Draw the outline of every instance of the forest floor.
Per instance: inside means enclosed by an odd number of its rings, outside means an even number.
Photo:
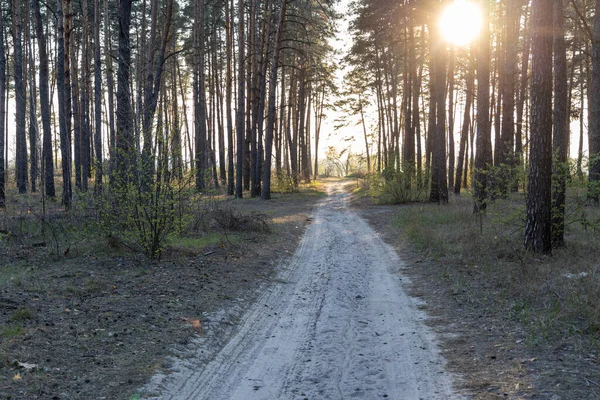
[[[502,226],[480,232],[479,223],[473,221],[472,202],[469,198],[452,197],[448,206],[423,203],[404,205],[377,205],[374,199],[366,195],[356,180],[346,188],[353,193],[350,203],[401,256],[406,265],[403,271],[412,281],[411,295],[423,301],[424,309],[430,317],[428,321],[440,338],[442,353],[446,359],[448,369],[459,376],[463,392],[473,399],[489,400],[500,399],[537,399],[560,400],[600,399],[600,352],[593,329],[598,310],[598,261],[594,244],[586,251],[559,249],[554,257],[538,257],[524,252],[517,227],[517,238],[513,239],[515,226],[508,235]],[[490,254],[485,260],[477,251],[469,255],[464,242],[477,241],[480,234],[492,236],[479,245],[471,243],[471,248],[481,247]],[[400,219],[430,225],[415,229],[426,233],[423,238],[407,223],[399,223]],[[592,325],[591,335],[584,335],[580,326]],[[457,222],[466,218],[470,229],[463,231],[465,225]],[[587,242],[594,243],[592,232],[588,232]],[[512,219],[514,212],[515,204],[508,204]],[[568,310],[581,304],[581,310]],[[481,223],[490,227],[490,220]],[[521,293],[530,289],[532,293]]]
[[[206,360],[226,343],[245,313],[275,279],[277,266],[290,258],[311,218],[312,208],[323,195],[323,187],[285,195],[276,195],[269,203],[254,199],[230,202],[239,212],[264,214],[272,232],[233,232],[227,235],[218,235],[201,246],[168,248],[160,262],[154,262],[106,240],[102,243],[82,241],[50,254],[49,249],[4,237],[0,246],[0,399],[137,399],[141,389],[153,385],[148,379],[168,376],[172,367],[202,353],[197,344],[198,336],[207,344]],[[376,206],[367,197],[353,196],[350,203],[399,254],[406,265],[402,272],[411,278],[411,295],[423,301],[423,308],[431,317],[428,322],[438,334],[448,369],[457,375],[460,392],[473,399],[530,398],[560,400],[600,398],[600,368],[595,354],[581,354],[564,342],[554,346],[529,346],[522,327],[509,316],[500,314],[476,300],[488,293],[473,285],[465,291],[447,283],[453,279],[448,268],[442,268],[426,255],[411,248],[399,234],[392,218],[400,206]]]
[[[222,346],[243,311],[254,301],[259,293],[257,288],[263,287],[273,278],[275,265],[291,256],[303,232],[313,205],[325,194],[314,186],[295,193],[274,195],[268,203],[259,199],[227,200],[220,208],[239,215],[257,215],[268,223],[271,232],[249,230],[207,235],[184,246],[173,246],[166,249],[160,261],[150,261],[144,256],[93,232],[67,246],[63,234],[57,243],[59,258],[53,244],[43,247],[12,232],[0,239],[0,399],[136,399],[140,388],[156,373],[167,370],[174,360],[195,353],[193,339],[199,335],[210,336],[214,346]],[[0,224],[11,224],[7,219],[21,218],[27,220],[33,212],[21,212],[22,202],[14,201],[0,217]],[[62,224],[55,223],[56,230],[67,230],[71,222],[66,217]],[[83,220],[75,228],[86,230]],[[14,231],[23,228],[12,223]]]

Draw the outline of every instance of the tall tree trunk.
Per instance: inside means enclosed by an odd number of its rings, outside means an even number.
[[[431,34],[431,38],[434,48],[432,60],[434,64],[433,73],[433,81],[431,98],[434,103],[435,124],[435,128],[430,131],[432,135],[431,141],[432,147],[431,183],[430,198],[431,202],[448,203],[448,192],[446,160],[446,137],[445,133],[446,127],[446,81],[447,71],[446,64],[447,52],[443,40],[440,36],[439,30],[436,27]]]
[[[584,178],[582,166],[583,160],[583,153],[584,131],[584,123],[585,115],[584,111],[585,107],[585,81],[587,80],[583,78],[587,75],[584,69],[584,64],[583,60],[580,65],[580,89],[579,132],[579,138],[578,153],[576,165],[576,174],[579,179],[582,183]],[[582,48],[580,55],[585,58],[587,57]]]
[[[82,59],[81,100],[81,146],[82,178],[82,184],[81,188],[84,192],[88,190],[88,183],[91,176],[91,167],[92,139],[90,115],[90,110],[91,74],[90,67],[92,60],[90,55],[91,47],[91,39],[88,15],[89,13],[88,0],[83,0],[83,14]]]
[[[421,85],[422,81],[423,65],[422,63],[418,63],[414,56],[409,56],[413,61],[415,77],[413,85],[413,89],[412,94],[413,98],[412,113],[413,111],[412,122],[414,129],[414,135],[416,142],[416,157],[417,185],[421,186],[423,180],[422,157],[421,129],[420,114],[420,107],[419,100],[421,96]],[[417,74],[416,68],[416,64],[420,64],[419,69]]]
[[[552,20],[553,0],[533,0],[532,7],[532,66],[531,111],[530,162],[526,210],[525,247],[533,252],[547,254],[551,252],[552,245],[551,230],[551,186],[552,164],[552,37],[546,33],[552,31]]]
[[[95,125],[94,130],[95,166],[95,181],[94,190],[97,195],[102,192],[103,168],[102,163],[103,158],[102,149],[102,121],[101,106],[102,96],[101,55],[100,32],[100,0],[94,0],[94,105]]]
[[[65,86],[65,97],[66,125],[67,139],[69,147],[68,151],[69,155],[68,161],[69,165],[69,173],[72,179],[73,156],[72,149],[73,142],[72,133],[72,120],[73,116],[72,99],[72,84],[71,69],[75,61],[71,59],[71,41],[73,28],[72,27],[72,18],[73,14],[72,7],[72,0],[64,0],[64,54],[65,60],[64,64],[65,68],[64,78]],[[72,199],[72,184],[70,184],[70,195]]]
[[[525,102],[527,93],[528,81],[529,58],[530,52],[531,38],[529,34],[528,23],[528,17],[529,13],[525,12],[524,30],[523,51],[521,66],[520,86],[519,89],[518,100],[516,106],[516,122],[515,145],[514,161],[516,166],[522,165],[523,159],[523,118]],[[516,178],[512,189],[515,193],[518,189],[519,181]]]
[[[566,188],[566,182],[569,169],[567,155],[569,133],[568,120],[567,64],[566,53],[566,47],[564,35],[564,7],[563,0],[553,0],[554,4],[553,24],[554,28],[553,49],[554,77],[553,128],[553,137],[552,146],[555,159],[553,166],[552,221],[552,245],[560,246],[564,244],[565,214]]]
[[[244,33],[244,0],[238,0],[238,76],[238,90],[236,124],[237,154],[236,179],[235,198],[243,198],[243,175],[242,171],[245,158],[244,150],[245,134],[244,124],[245,108],[245,90],[244,79],[245,75],[244,71],[245,57],[244,44],[245,46]]]
[[[28,77],[30,90],[29,103],[29,136],[30,158],[30,174],[31,192],[37,192],[37,182],[39,175],[38,155],[39,133],[39,129],[37,121],[37,86],[35,76],[35,65],[36,65],[33,54],[32,39],[31,41],[30,29],[34,29],[32,25],[31,28],[27,28],[25,41],[28,47],[28,62],[29,68]],[[26,15],[30,15],[29,11]]]
[[[5,51],[6,43],[5,45],[4,26],[4,14],[1,6],[0,9],[0,208],[4,208],[6,203],[5,198],[5,147],[8,148],[7,143],[5,143],[5,129],[6,107],[6,70],[7,64]]]
[[[219,169],[219,180],[223,185],[227,185],[226,161],[225,132],[223,106],[222,79],[221,69],[218,67],[217,54],[218,43],[217,42],[217,35],[213,34],[213,74],[215,78],[213,80],[213,86],[215,93],[215,98],[216,114],[215,119],[217,123],[218,131],[218,147]],[[215,14],[213,19],[217,20],[216,14]],[[214,12],[216,13],[216,8]]]
[[[407,184],[409,185],[414,180],[415,172],[415,123],[418,123],[418,118],[415,122],[414,118],[415,96],[418,100],[418,93],[413,93],[414,82],[417,78],[416,75],[414,47],[415,46],[414,35],[414,29],[408,17],[407,19],[408,39],[406,49],[408,52],[408,57],[405,57],[405,89],[406,99],[404,121],[405,125],[403,147],[403,162],[402,160],[403,169],[407,176]]]
[[[117,89],[117,109],[116,154],[117,160],[116,164],[115,177],[117,186],[122,188],[138,177],[134,175],[136,145],[134,141],[133,112],[132,108],[130,84],[131,58],[130,30],[131,18],[131,9],[133,0],[120,0],[118,12],[119,29],[118,36],[118,63],[117,80],[118,84]]]
[[[194,75],[195,136],[196,184],[196,190],[201,191],[206,189],[206,178],[208,170],[207,166],[208,152],[207,142],[206,111],[205,74],[204,29],[204,0],[196,0],[194,8],[195,21],[194,24],[194,59],[195,57]]]
[[[600,0],[596,0],[594,23],[592,38],[592,73],[589,108],[590,116],[590,122],[588,131],[589,149],[589,181],[590,185],[588,194],[591,199],[598,203],[600,196],[600,167]]]
[[[74,44],[70,48],[70,56],[72,68],[71,94],[72,96],[71,102],[72,106],[73,126],[73,132],[74,150],[73,154],[74,162],[75,184],[76,188],[82,189],[82,156],[83,150],[81,136],[82,138],[82,108],[80,105],[80,88],[78,72],[79,68],[77,58],[77,53]]]
[[[479,213],[486,210],[487,200],[487,178],[489,165],[492,161],[489,116],[489,86],[490,78],[489,73],[490,51],[489,6],[489,1],[482,0],[482,28],[479,40],[477,59],[477,104],[476,131],[475,174],[473,183],[474,197],[474,212]]]
[[[23,21],[21,4],[16,4],[17,2],[13,0],[12,4],[13,8],[13,19],[14,69],[15,97],[16,109],[15,117],[16,127],[16,175],[17,185],[19,193],[26,193],[28,180],[27,169],[27,151],[26,128],[26,93],[24,80],[23,63]]]
[[[232,71],[234,62],[233,57],[233,37],[234,33],[233,26],[232,17],[234,5],[232,0],[225,0],[225,4],[226,8],[225,12],[226,46],[226,93],[225,108],[227,128],[227,140],[228,144],[227,159],[227,172],[228,170],[227,191],[227,195],[234,195],[235,191],[234,152],[234,145],[233,126],[232,111],[233,75]]]
[[[173,177],[181,180],[183,176],[182,138],[181,130],[182,131],[181,123],[179,117],[179,107],[177,83],[178,81],[178,65],[176,60],[171,62],[172,66],[171,71],[171,89],[173,124],[171,146],[171,157],[172,161]],[[171,48],[175,45],[174,41],[172,40]]]
[[[502,81],[502,121],[500,145],[501,152],[500,157],[501,169],[502,172],[499,183],[499,194],[503,197],[507,197],[509,185],[511,187],[515,177],[514,168],[515,164],[514,149],[515,127],[514,123],[515,99],[515,79],[517,75],[517,49],[521,4],[521,0],[507,0],[506,11],[506,19],[504,45],[505,50],[504,57],[504,77]]]
[[[225,21],[226,61],[225,84],[225,118],[227,122],[227,194],[231,196],[235,193],[235,173],[233,160],[234,156],[233,127],[233,120],[231,114],[233,105],[232,101],[233,85],[233,25],[232,18],[234,5],[232,0],[225,0]]]
[[[52,198],[56,196],[54,178],[54,167],[52,157],[52,138],[51,117],[49,87],[49,77],[48,56],[46,38],[43,29],[43,25],[39,2],[41,0],[32,0],[35,23],[36,36],[38,42],[39,64],[39,97],[41,115],[43,136],[42,143],[42,171],[44,175],[43,181],[46,196]],[[0,103],[4,103],[1,98]]]
[[[160,44],[156,44],[158,4],[158,1],[153,0],[152,3],[151,15],[152,13],[150,40],[148,44],[147,54],[146,73],[144,89],[144,97],[142,109],[142,129],[144,141],[142,156],[143,180],[143,187],[147,189],[150,185],[154,170],[155,161],[151,150],[153,122],[162,81],[162,77],[164,69],[166,48],[169,41],[172,18],[173,0],[169,0],[166,5],[165,13],[165,17]],[[203,27],[201,20],[195,23]],[[200,11],[201,18],[205,15]],[[203,28],[197,33],[202,34]],[[203,0],[199,2],[203,4]]]
[[[367,164],[367,172],[370,176],[371,172],[371,161],[369,149],[368,134],[367,135],[366,123],[364,113],[363,101],[362,97],[359,92],[358,96],[359,96],[358,103],[360,113],[361,123],[363,132],[363,136],[365,143],[366,156]]]
[[[108,104],[108,135],[110,167],[109,170],[109,178],[111,181],[114,176],[115,172],[114,168],[116,159],[116,132],[115,123],[114,92],[113,59],[111,52],[112,51],[110,38],[111,34],[109,19],[108,0],[105,0],[104,5],[104,55],[106,66],[106,80]]]
[[[448,186],[453,189],[454,185],[454,177],[456,157],[455,156],[454,122],[454,101],[455,69],[455,52],[453,46],[450,51],[448,73],[448,147]]]
[[[66,45],[65,34],[64,8],[63,0],[57,0],[57,84],[58,106],[60,137],[61,160],[63,184],[62,203],[68,210],[71,206],[72,193],[71,180],[71,166],[70,137],[69,133],[70,125],[69,121],[70,117],[70,104],[68,101],[70,90],[68,86],[67,73],[68,49]]]
[[[474,89],[474,72],[471,68],[472,63],[470,60],[469,63],[466,79],[466,89],[463,121],[461,133],[460,145],[455,179],[454,184],[454,194],[460,194],[461,188],[461,183],[463,172],[463,165],[465,170],[467,169],[467,164],[464,160],[468,158],[466,153],[471,122],[471,106],[473,101]]]

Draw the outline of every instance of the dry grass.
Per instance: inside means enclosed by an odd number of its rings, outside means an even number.
[[[429,204],[415,204],[399,209],[396,222],[405,236],[417,250],[424,251],[432,258],[440,262],[440,274],[459,290],[468,290],[475,302],[479,298],[492,299],[497,311],[522,324],[527,334],[527,344],[532,345],[551,345],[567,340],[583,350],[600,352],[600,248],[597,244],[600,234],[591,227],[600,215],[599,208],[580,205],[570,210],[565,247],[554,250],[552,256],[539,256],[526,251],[523,244],[524,226],[524,201],[521,194],[511,199],[498,201],[489,206],[487,215],[480,217],[472,214],[472,200],[468,197],[454,197],[448,206]],[[571,198],[572,205],[577,199]]]

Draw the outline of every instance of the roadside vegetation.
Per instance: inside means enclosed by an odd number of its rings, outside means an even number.
[[[469,301],[492,304],[508,318],[520,322],[527,332],[527,344],[534,346],[555,344],[562,341],[569,341],[600,356],[600,257],[600,208],[588,202],[585,187],[574,183],[568,188],[564,245],[554,249],[551,255],[540,255],[526,250],[523,245],[525,225],[525,193],[512,193],[507,199],[497,199],[489,203],[486,214],[473,213],[473,199],[470,192],[463,190],[461,195],[454,195],[448,204],[442,206],[424,201],[428,197],[417,187],[406,187],[403,182],[396,179],[388,181],[371,177],[360,181],[356,192],[372,197],[377,204],[405,204],[397,209],[392,223],[411,247],[439,265],[439,275],[456,292],[469,292]]]
[[[34,194],[23,196],[8,192],[6,208],[0,210],[0,364],[0,398],[94,398],[129,399],[152,375],[169,367],[169,357],[183,357],[193,354],[192,338],[203,334],[217,348],[246,306],[251,303],[259,287],[271,277],[278,260],[291,254],[312,206],[324,194],[318,185],[299,186],[288,193],[274,193],[272,201],[265,202],[257,198],[234,199],[216,191],[201,194],[184,188],[163,210],[162,220],[148,218],[151,207],[143,202],[118,203],[123,209],[119,212],[108,213],[110,199],[100,202],[90,194],[79,194],[68,213],[59,203],[49,202],[43,214],[41,196]],[[153,229],[162,230],[156,253],[149,252]],[[213,313],[226,309],[220,320],[211,320]],[[142,213],[131,212],[136,206]]]

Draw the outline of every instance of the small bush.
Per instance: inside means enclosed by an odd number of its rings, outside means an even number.
[[[127,247],[138,248],[151,259],[159,259],[168,236],[184,226],[185,208],[181,208],[188,203],[185,198],[189,196],[189,180],[182,182],[159,181],[155,183],[152,188],[143,189],[136,183],[130,183],[114,187],[105,194],[98,206],[101,224],[107,237],[120,239]]]
[[[238,210],[232,200],[211,200],[203,205],[203,209],[196,213],[196,221],[194,225],[195,229],[208,233],[217,231],[221,233],[226,234],[232,231],[251,232],[270,232],[270,226],[268,225],[266,215],[258,213],[244,213]]]
[[[414,177],[402,171],[384,171],[380,174],[373,174],[369,175],[367,184],[370,189],[371,196],[375,197],[380,204],[404,204],[414,202],[425,201],[427,198],[427,188],[419,185]]]
[[[274,175],[274,178],[272,182],[271,191],[275,193],[292,193],[297,191],[298,189],[294,184],[294,179],[281,171]]]
[[[29,308],[25,306],[26,307],[21,307],[17,309],[11,314],[10,319],[11,321],[18,322],[23,322],[27,320],[30,320],[34,318],[34,314],[32,310]]]

